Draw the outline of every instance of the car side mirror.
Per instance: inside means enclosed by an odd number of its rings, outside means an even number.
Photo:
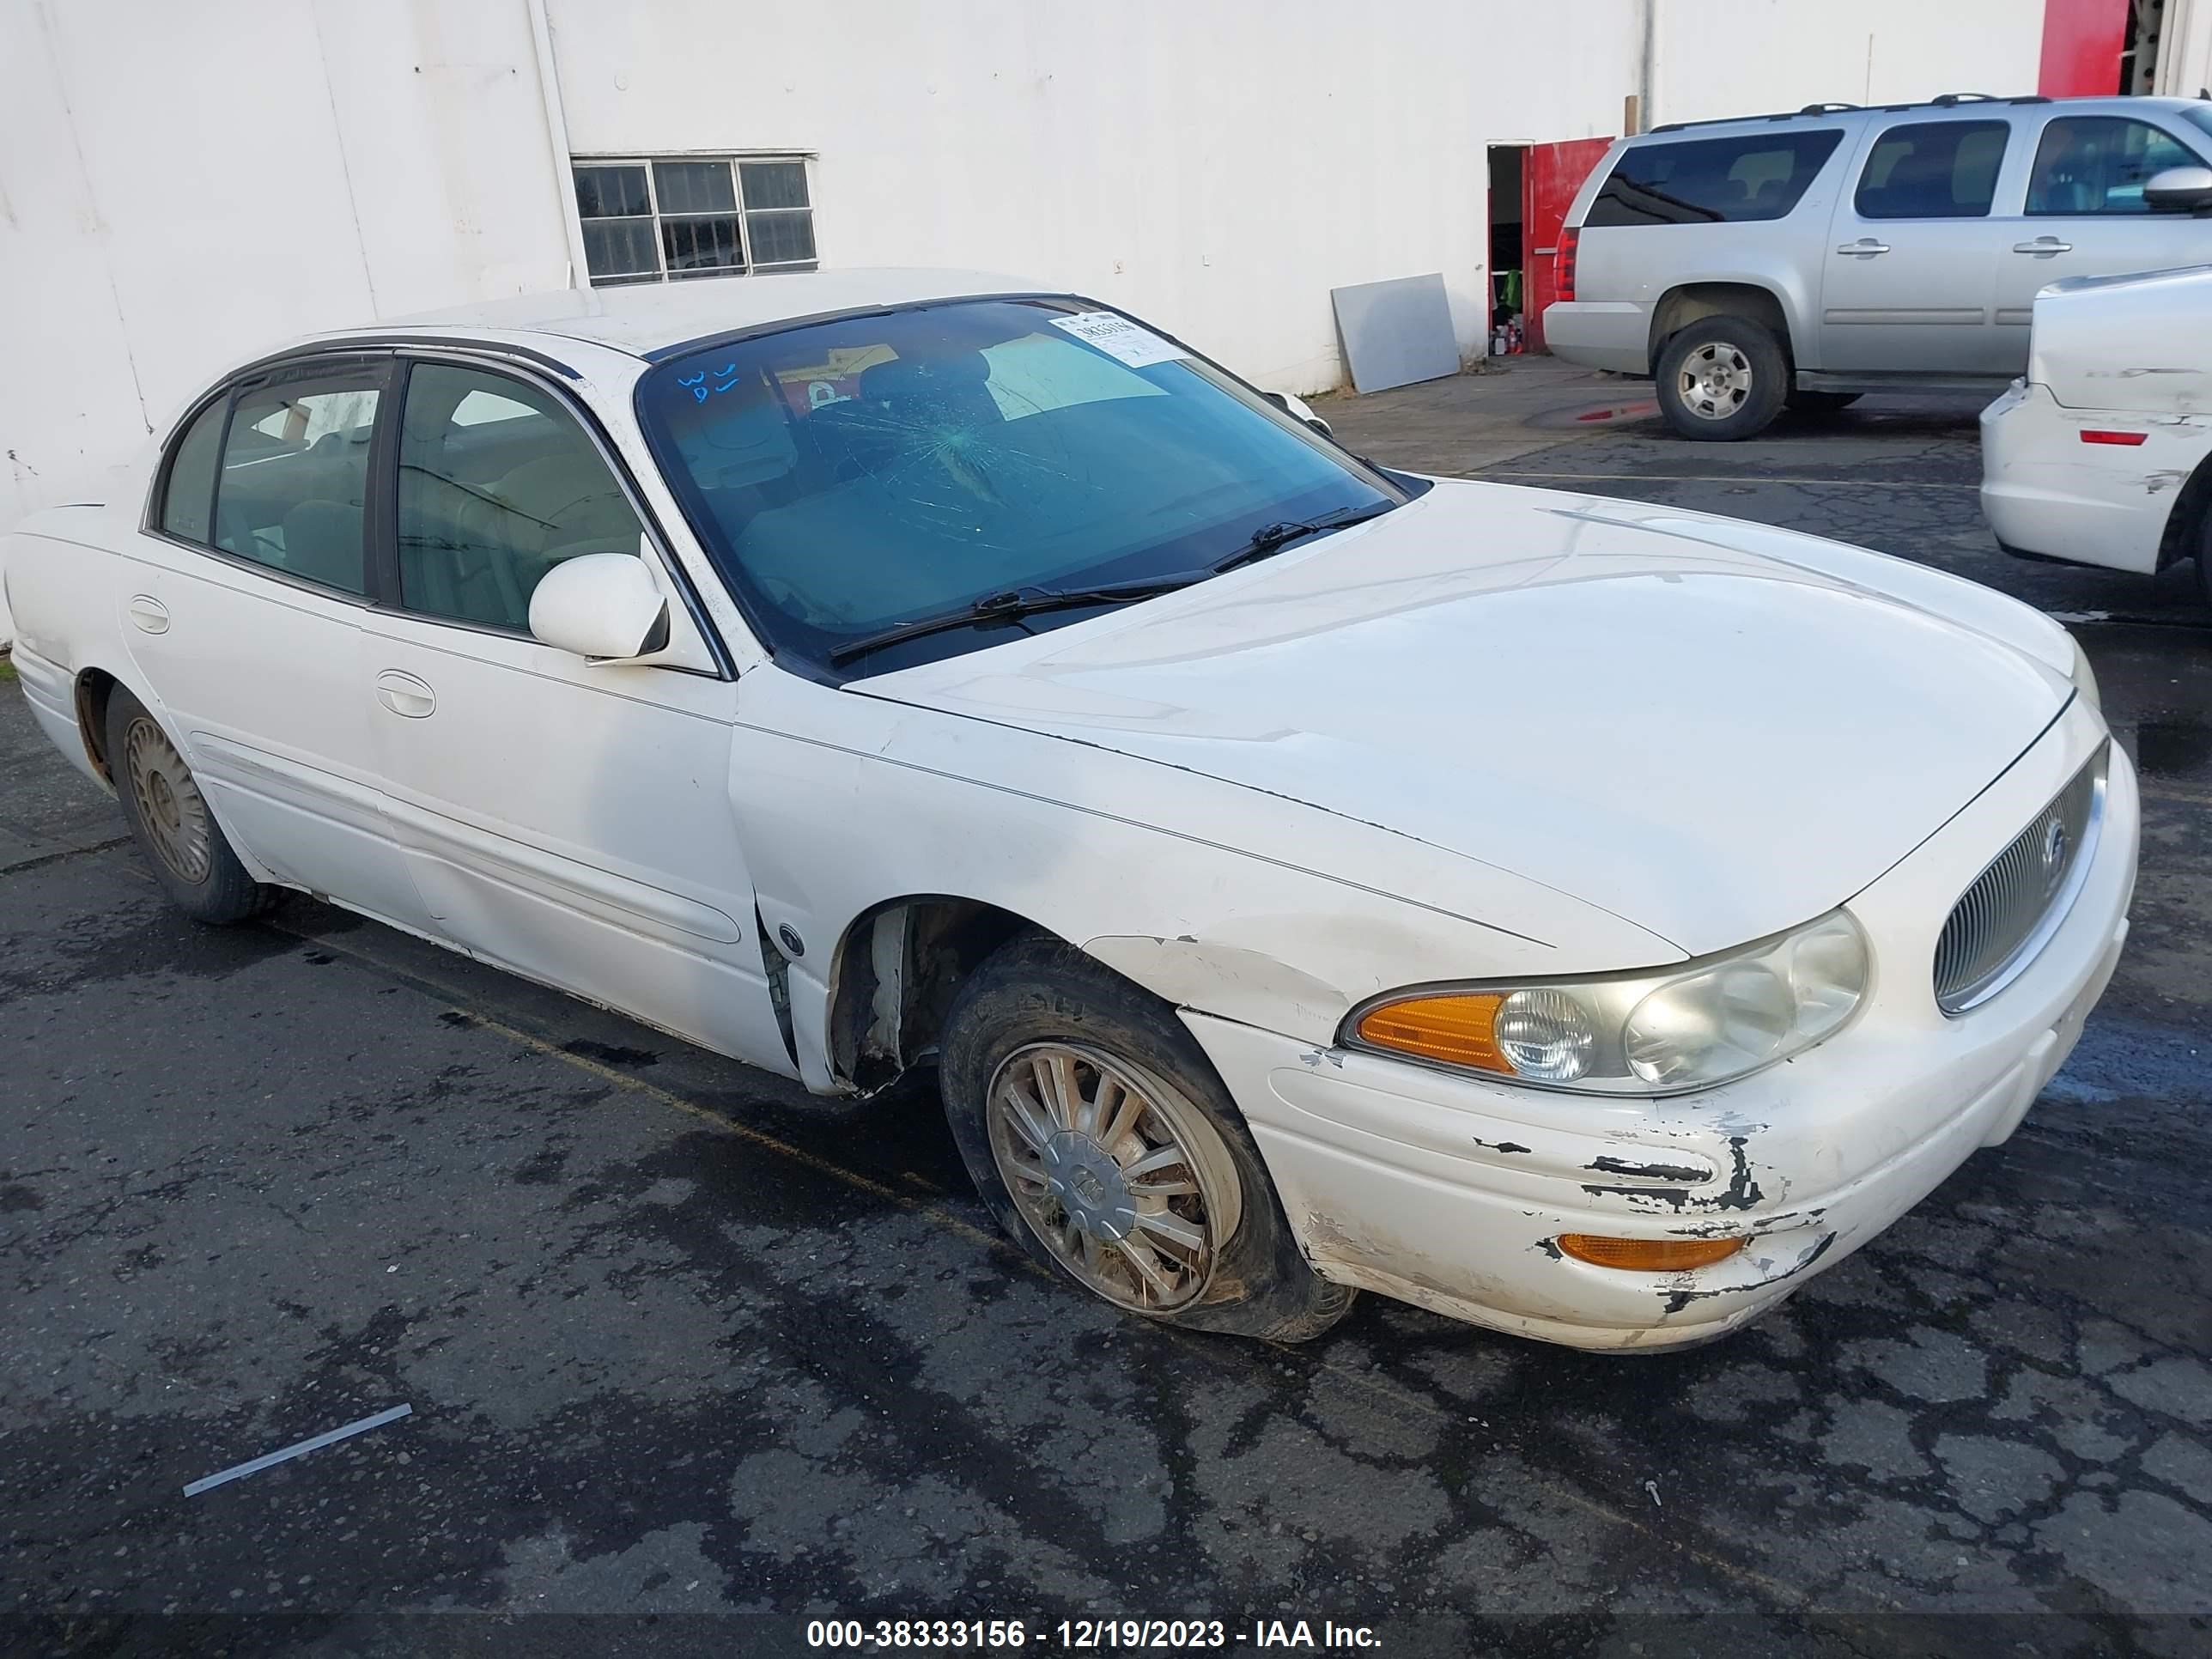
[[[2201,212],[2212,208],[2212,167],[2183,166],[2166,168],[2153,175],[2144,185],[2144,201],[2152,210],[2175,212]]]
[[[1277,392],[1262,392],[1263,398],[1325,435],[1333,437],[1333,429],[1328,422],[1316,415],[1303,399],[1294,395]]]
[[[532,594],[529,609],[529,631],[539,642],[597,661],[632,659],[659,651],[667,643],[669,630],[668,601],[647,561],[631,554],[604,553],[578,556],[558,563],[541,579]]]

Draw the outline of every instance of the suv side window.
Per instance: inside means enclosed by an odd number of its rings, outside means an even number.
[[[2031,216],[2131,214],[2149,211],[2143,195],[2144,184],[2154,174],[2169,167],[2205,165],[2202,159],[2166,132],[2143,121],[2121,117],[2054,118],[2045,127],[2028,185],[2025,211]]]
[[[216,493],[216,547],[292,576],[354,594],[366,594],[365,511],[372,437],[384,374],[381,368],[314,370],[241,391],[234,398]]]
[[[1626,149],[1589,207],[1583,227],[1777,220],[1790,213],[1841,139],[1840,129],[1815,129],[1644,144]]]
[[[1858,217],[1870,220],[1948,219],[1987,217],[2009,131],[2008,122],[1952,120],[1902,124],[1889,128],[1878,137],[1865,164],[1853,201]]]
[[[556,398],[533,386],[498,374],[446,364],[421,362],[410,372],[400,433],[397,532],[401,603],[408,610],[425,616],[526,632],[530,598],[539,580],[558,562],[586,553],[638,553],[643,527],[597,447]]]
[[[161,489],[159,527],[167,535],[198,545],[208,545],[218,454],[228,401],[228,396],[217,398],[198,416],[172,452]]]

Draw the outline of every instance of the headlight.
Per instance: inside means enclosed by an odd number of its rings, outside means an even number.
[[[2078,694],[2101,714],[2100,691],[2092,666],[2077,639],[2073,643],[2073,660],[2071,678]]]
[[[1840,910],[1790,933],[1704,961],[1632,974],[1535,984],[1443,988],[1389,996],[1356,1010],[1346,1024],[1348,1044],[1415,1057],[1528,1085],[1590,1092],[1661,1095],[1711,1086],[1750,1074],[1804,1051],[1844,1025],[1864,995],[1869,967],[1865,939],[1855,922]]]

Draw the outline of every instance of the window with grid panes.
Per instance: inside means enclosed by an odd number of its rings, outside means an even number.
[[[600,286],[815,267],[817,258],[806,163],[799,158],[684,158],[582,159],[574,162],[574,184],[590,280]]]

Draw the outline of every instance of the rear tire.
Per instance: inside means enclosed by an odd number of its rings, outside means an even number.
[[[131,830],[167,896],[191,918],[208,925],[230,925],[247,920],[270,908],[282,890],[257,883],[246,870],[216,822],[191,769],[166,732],[136,697],[118,686],[111,692],[105,720],[106,755],[119,801]]]
[[[1123,1310],[1175,1326],[1296,1343],[1321,1335],[1348,1311],[1357,1291],[1319,1279],[1304,1260],[1251,1135],[1200,1045],[1166,1006],[1058,939],[1031,933],[1010,941],[977,969],[954,1001],[941,1052],[940,1084],[949,1124],[971,1176],[999,1222],[1054,1273]]]
[[[1788,363],[1779,343],[1765,326],[1744,316],[1725,315],[1704,318],[1672,335],[1662,352],[1655,375],[1660,411],[1677,435],[1700,441],[1735,441],[1752,437],[1769,425],[1782,408],[1790,388]]]
[[[1792,412],[1808,416],[1821,416],[1838,412],[1856,403],[1863,394],[1855,392],[1838,392],[1793,388],[1786,394],[1785,404]]]

